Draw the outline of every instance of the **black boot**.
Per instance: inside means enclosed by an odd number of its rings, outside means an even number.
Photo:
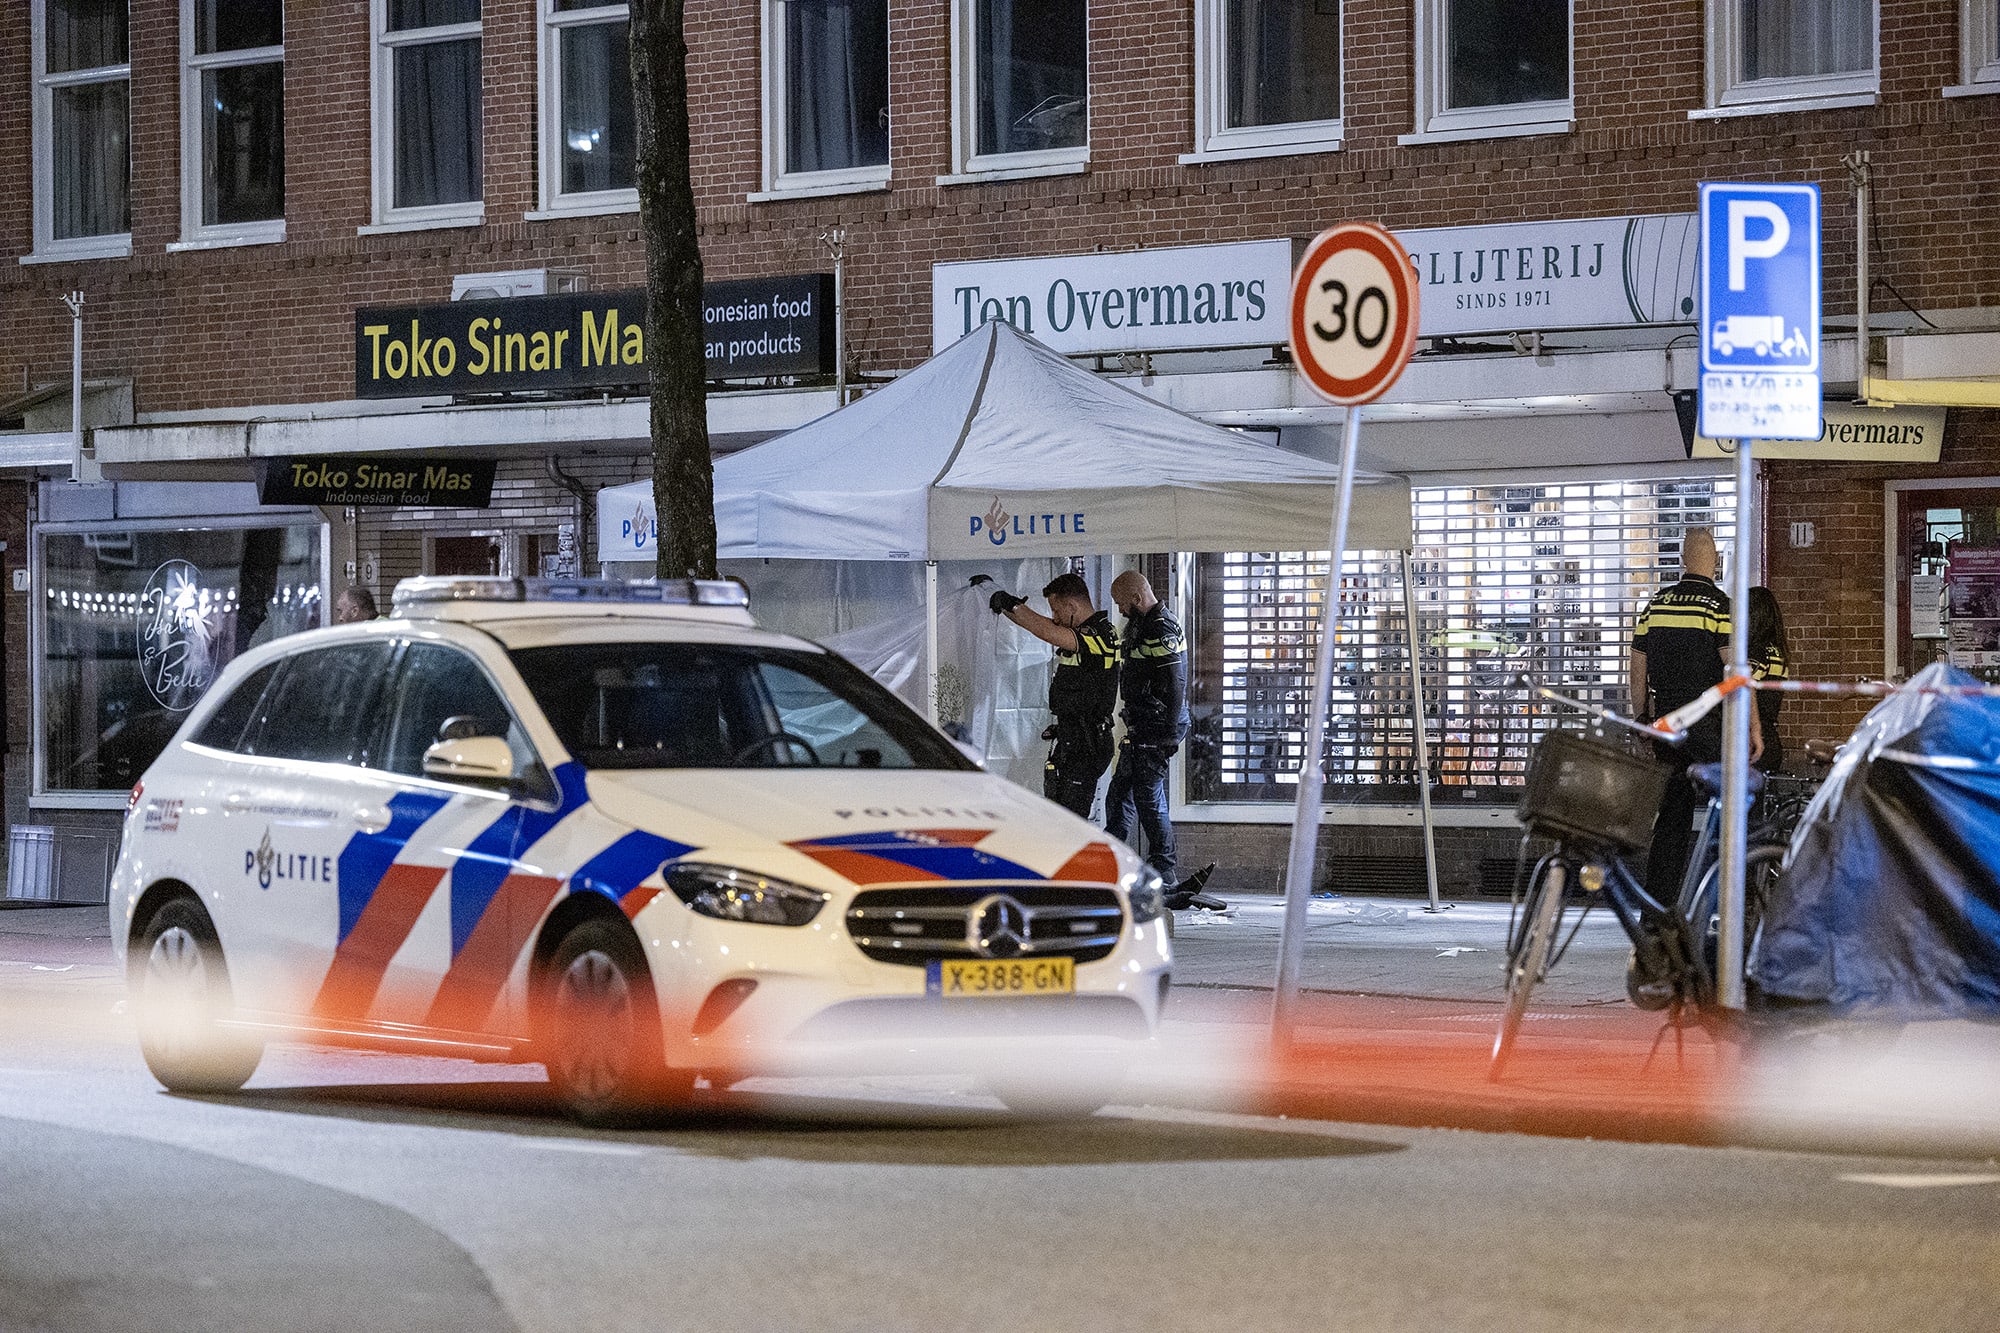
[[[1169,909],[1178,911],[1196,908],[1212,911],[1221,911],[1227,909],[1228,903],[1201,891],[1216,868],[1215,863],[1210,863],[1191,875],[1181,880],[1167,891],[1166,904]]]

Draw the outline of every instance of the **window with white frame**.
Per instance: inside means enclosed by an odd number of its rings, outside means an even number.
[[[282,239],[285,198],[283,0],[182,0],[183,237],[188,242],[224,243]]]
[[[1537,736],[1576,718],[1532,699],[1514,683],[1524,673],[1583,700],[1621,708],[1627,703],[1630,633],[1647,598],[1679,577],[1681,541],[1688,527],[1709,526],[1726,546],[1733,540],[1733,480],[1698,478],[1416,488],[1412,494],[1414,584],[1432,772],[1438,799],[1461,803],[1513,801]],[[1187,799],[1199,802],[1291,801],[1295,795],[1316,658],[1318,620],[1326,589],[1325,552],[1247,552],[1193,557],[1190,706],[1194,720],[1185,771]],[[1400,553],[1355,551],[1342,562],[1339,650],[1324,740],[1328,799],[1338,803],[1399,805],[1417,802],[1408,629]]]
[[[957,160],[964,173],[1070,167],[1088,160],[1087,0],[955,0]]]
[[[1416,12],[1416,133],[1406,140],[1470,138],[1564,132],[1572,126],[1572,0],[1419,0]]]
[[[129,50],[127,0],[34,0],[31,17],[35,256],[55,258],[113,257],[130,253]]]
[[[480,0],[373,0],[377,36],[374,61],[374,184],[376,221],[381,224],[448,225],[477,221],[482,215],[482,54]]]
[[[624,3],[606,3],[602,0],[540,0],[543,20],[541,56],[541,199],[545,211],[585,212],[635,208],[636,125],[629,62],[629,7]]]
[[[888,0],[765,0],[765,149],[767,189],[866,188],[886,182],[889,176]]]
[[[1260,156],[1338,148],[1342,138],[1342,82],[1341,0],[1196,0],[1196,156]]]
[[[2000,92],[2000,0],[1961,0],[1962,81],[1960,85],[1945,90],[1948,95]]]
[[[1878,6],[1875,0],[1711,0],[1708,9],[1709,114],[1730,114],[1743,108],[1790,104],[1801,109],[1831,105],[1853,105],[1872,101],[1879,88],[1877,53]]]

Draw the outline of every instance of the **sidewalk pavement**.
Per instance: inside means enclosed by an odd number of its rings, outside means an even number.
[[[1313,898],[1308,909],[1302,985],[1308,992],[1425,998],[1498,1005],[1504,997],[1503,961],[1511,908],[1505,901],[1477,900],[1447,904],[1432,914],[1421,899],[1368,896]],[[1176,916],[1174,991],[1273,990],[1280,947],[1284,907],[1280,895],[1222,891],[1229,915],[1185,911]],[[1591,912],[1565,954],[1535,995],[1538,1009],[1625,1004],[1624,973],[1628,944],[1615,919],[1606,911]]]
[[[1510,911],[1506,902],[1468,901],[1431,915],[1421,899],[1343,896],[1313,899],[1309,907],[1302,979],[1306,991],[1351,995],[1394,996],[1498,1004],[1503,997],[1502,961]],[[1283,919],[1283,900],[1274,894],[1228,893],[1229,913],[1182,912],[1176,918],[1174,986],[1177,992],[1271,991],[1274,983]],[[109,927],[102,905],[36,905],[0,907],[0,964],[111,966]],[[1626,942],[1609,913],[1591,913],[1570,949],[1535,996],[1538,1008],[1622,1005]]]

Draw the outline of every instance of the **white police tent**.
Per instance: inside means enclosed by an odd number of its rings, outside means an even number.
[[[986,324],[910,373],[815,422],[718,460],[714,468],[719,557],[750,583],[759,620],[825,641],[945,720],[960,722],[998,770],[1037,786],[1047,654],[1036,641],[995,621],[966,580],[984,571],[1012,590],[1033,596],[1069,556],[1324,548],[1339,474],[1336,466],[1196,419],[1091,373],[1003,322]],[[1407,550],[1411,541],[1409,486],[1403,477],[1365,474],[1356,481],[1349,549]],[[600,492],[600,559],[632,561],[629,528],[651,521],[650,481]]]

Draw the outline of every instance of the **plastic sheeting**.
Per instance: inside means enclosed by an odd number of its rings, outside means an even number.
[[[1764,994],[1780,1000],[1935,1018],[2000,1012],[2000,699],[1918,693],[1918,689],[1980,684],[1962,671],[1936,663],[1872,711],[1843,749],[1795,835],[1784,874],[1764,915],[1749,972]]]
[[[990,613],[990,591],[968,587],[973,574],[987,573],[1001,586],[1031,597],[1063,568],[1063,562],[1047,559],[939,563],[939,723],[957,725],[965,741],[983,753],[988,770],[1039,793],[1047,748],[1040,735],[1048,719],[1046,701],[1052,654],[1045,644]],[[921,712],[925,706],[925,566],[919,563],[756,559],[720,561],[720,573],[741,577],[750,588],[752,612],[761,626],[816,641],[841,654]]]

